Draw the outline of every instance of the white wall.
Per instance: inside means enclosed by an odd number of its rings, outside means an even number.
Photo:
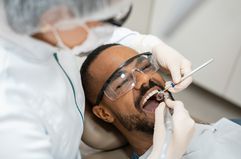
[[[211,65],[194,75],[194,83],[240,106],[241,106],[241,84],[238,83],[241,81],[241,0],[157,0],[150,1],[146,0],[135,0],[133,13],[134,13],[127,24],[127,26],[135,30],[146,33],[151,33],[158,36],[170,45],[179,51],[193,63],[194,68],[201,64],[210,58],[214,58],[215,60]]]
[[[149,31],[150,22],[150,18],[152,11],[152,4],[153,0],[132,0],[133,2],[133,7],[132,12],[128,20],[127,21],[124,26],[125,26],[133,30],[137,31],[141,33],[148,33]]]

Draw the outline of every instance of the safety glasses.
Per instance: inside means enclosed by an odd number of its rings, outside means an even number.
[[[136,72],[143,73],[150,76],[154,73],[156,73],[159,68],[154,59],[153,61],[152,55],[149,51],[145,53],[139,54],[127,60],[127,61],[120,65],[120,67],[116,70],[113,73],[106,81],[100,91],[97,97],[96,101],[96,105],[98,105],[102,99],[104,95],[105,94],[110,100],[114,101],[134,88],[136,81],[136,75],[134,74],[138,73]]]

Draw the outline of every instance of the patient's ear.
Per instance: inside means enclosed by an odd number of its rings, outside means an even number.
[[[106,122],[110,123],[114,122],[114,118],[110,110],[107,108],[101,105],[95,105],[94,107],[93,105],[92,111],[97,117],[105,121]]]

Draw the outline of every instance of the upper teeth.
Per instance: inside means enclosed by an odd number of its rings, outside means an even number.
[[[155,94],[159,92],[158,90],[154,90],[152,91],[144,98],[143,105],[147,102],[147,100]]]

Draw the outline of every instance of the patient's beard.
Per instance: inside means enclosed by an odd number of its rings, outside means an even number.
[[[141,114],[135,115],[122,115],[118,113],[115,113],[117,117],[120,122],[127,130],[132,131],[134,130],[139,131],[150,134],[151,135],[153,135],[154,131],[154,123],[149,121],[147,121],[147,117],[144,115],[139,115]]]

